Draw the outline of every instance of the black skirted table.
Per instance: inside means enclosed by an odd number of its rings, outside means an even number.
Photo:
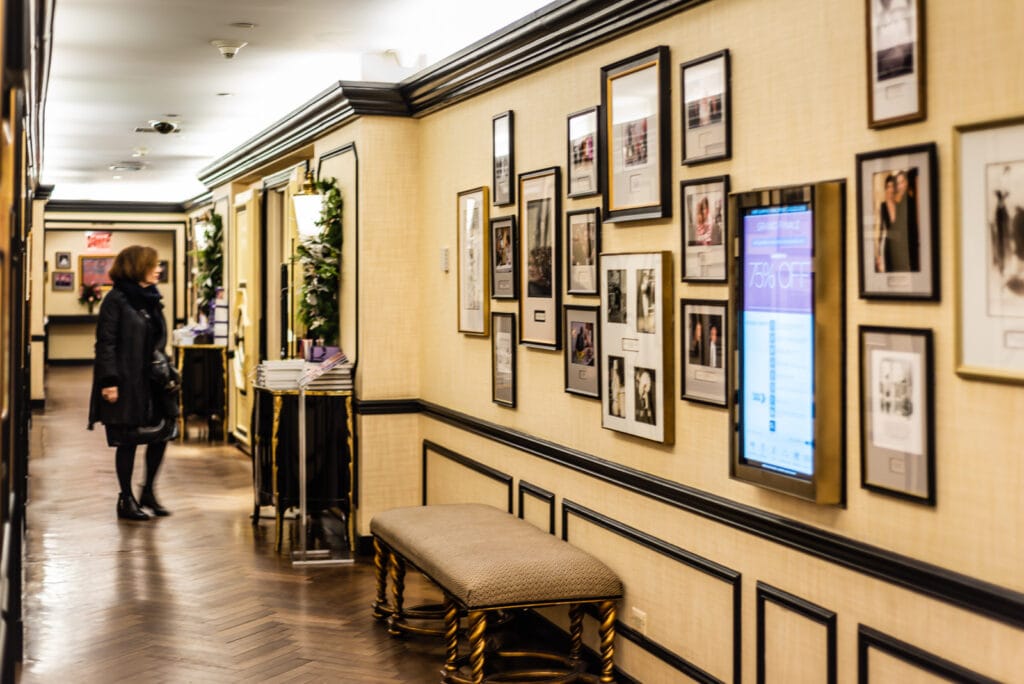
[[[275,510],[275,549],[280,551],[282,540],[282,521],[284,510],[299,506],[298,390],[273,389],[254,385],[255,394],[252,420],[254,509],[253,524],[258,523],[260,506],[273,506]],[[351,527],[352,473],[352,393],[345,391],[316,391],[306,390],[307,509],[313,511],[338,510],[343,517],[347,546],[351,549],[353,534]]]
[[[227,407],[227,370],[226,345],[196,344],[193,345],[175,345],[176,363],[182,379],[180,396],[179,429],[180,439],[184,441],[186,436],[185,422],[188,417],[196,416],[207,419],[207,437],[212,440],[224,439],[226,435],[225,431]]]

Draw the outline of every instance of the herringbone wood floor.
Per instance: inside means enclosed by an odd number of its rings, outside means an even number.
[[[171,444],[157,483],[158,497],[174,513],[171,517],[136,523],[118,522],[115,515],[116,481],[112,448],[107,447],[102,429],[86,431],[86,404],[91,368],[49,368],[47,379],[47,408],[33,417],[25,578],[25,656],[19,682],[351,682],[355,683],[436,682],[444,654],[441,642],[431,639],[394,640],[370,615],[374,590],[372,562],[365,558],[353,566],[293,569],[287,555],[274,553],[272,519],[253,527],[250,458],[231,446],[209,446],[197,441]],[[406,592],[412,604],[419,599],[437,600],[436,593],[419,578],[410,576]],[[134,481],[141,482],[145,460],[139,449]]]

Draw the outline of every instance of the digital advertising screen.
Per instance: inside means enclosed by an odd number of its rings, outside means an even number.
[[[813,266],[814,258],[814,220],[809,203],[749,208],[742,215],[742,283],[741,287],[739,380],[742,411],[739,439],[740,457],[747,465],[793,477],[810,479],[814,476],[815,452],[815,323]]]

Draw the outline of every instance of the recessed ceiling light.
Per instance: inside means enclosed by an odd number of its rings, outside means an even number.
[[[118,180],[122,179],[122,175],[115,175],[111,177],[113,178],[111,179]]]
[[[246,29],[251,29],[256,28],[257,24],[250,22],[235,22],[228,25],[235,28]]]
[[[144,147],[137,147],[133,149],[132,156],[134,158],[138,158],[145,157],[148,153],[148,148]]]
[[[140,171],[145,166],[143,162],[128,160],[120,161],[114,163],[109,166],[109,170],[121,172],[128,171]]]

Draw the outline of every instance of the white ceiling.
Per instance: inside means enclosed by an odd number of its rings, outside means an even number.
[[[546,5],[551,0],[503,0],[499,2],[471,2],[464,0],[56,0],[52,41],[52,62],[45,105],[42,183],[54,185],[53,199],[182,202],[206,191],[196,178],[198,171],[340,80],[398,81]],[[234,59],[226,60],[209,42],[218,38],[248,41]],[[133,132],[153,120],[171,121],[180,125],[180,132],[166,135]],[[143,162],[141,171],[113,171],[109,167],[123,161]],[[230,26],[241,21],[257,25],[251,29]],[[132,158],[138,147],[147,149],[145,156]]]

